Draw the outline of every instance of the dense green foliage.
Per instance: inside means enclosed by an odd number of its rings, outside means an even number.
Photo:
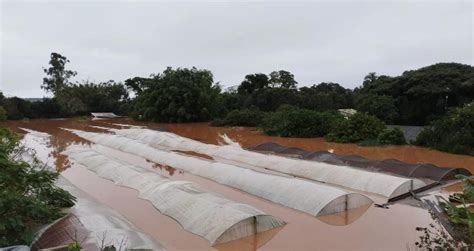
[[[75,198],[67,192],[55,185],[55,181],[58,177],[58,173],[47,170],[37,162],[30,164],[20,160],[21,155],[26,151],[19,143],[19,137],[3,127],[0,131],[0,236],[0,246],[5,246],[23,244],[29,244],[33,240],[34,234],[41,225],[49,223],[63,216],[61,208],[74,206]]]
[[[394,128],[387,128],[385,129],[378,135],[377,140],[380,145],[401,145],[406,144],[406,141],[403,133],[401,129],[396,127]]]
[[[253,109],[244,109],[240,110],[234,110],[228,113],[225,118],[221,119],[215,120],[210,125],[217,126],[243,126],[254,127],[259,126],[262,122],[265,113],[259,110]]]
[[[8,98],[4,98],[0,92],[0,103],[4,108],[6,111],[7,119],[12,120],[14,120],[26,118],[30,118],[34,115],[31,109],[31,103],[23,99],[15,97]]]
[[[339,113],[325,112],[316,112],[311,110],[288,106],[282,106],[275,112],[269,113],[264,118],[261,127],[266,134],[287,137],[321,137],[326,135],[332,127],[344,120],[344,118]]]
[[[50,62],[49,60],[50,67],[46,69],[45,67],[43,70],[45,74],[46,72],[47,77],[43,78],[43,83],[41,87],[47,91],[56,94],[64,88],[69,84],[69,79],[78,74],[74,71],[65,69],[65,65],[70,62],[66,57],[61,55],[58,53],[52,52],[50,58]]]
[[[43,98],[42,100],[31,102],[31,115],[27,118],[52,118],[63,117],[68,116],[68,115],[58,102],[56,98]]]
[[[353,102],[352,91],[343,87],[336,83],[324,83],[324,82],[317,85],[314,85],[310,87],[304,87],[300,88],[298,95],[298,100],[297,104],[303,108],[310,109],[318,111],[324,111],[341,109],[352,108],[353,106]]]
[[[384,123],[374,116],[363,113],[358,112],[347,119],[341,121],[331,128],[330,132],[326,137],[327,141],[342,143],[357,143],[362,141],[367,140],[377,139],[379,135],[385,128]]]
[[[446,113],[448,108],[461,106],[474,100],[474,67],[467,65],[452,63],[439,63],[415,70],[406,71],[400,76],[395,77],[383,76],[378,76],[373,73],[369,74],[365,79],[362,87],[358,88],[353,92],[355,96],[362,96],[361,99],[366,95],[372,95],[391,96],[398,111],[398,118],[392,119],[396,124],[409,125],[424,125]],[[377,105],[382,107],[389,106],[388,100],[377,100],[385,104]],[[374,115],[379,115],[376,108],[375,112],[368,110],[366,111]]]
[[[163,122],[182,122],[209,121],[216,112],[214,104],[221,90],[219,84],[213,84],[213,76],[211,72],[207,70],[199,70],[195,68],[188,69],[184,68],[173,69],[169,67],[163,73],[154,75],[147,79],[143,78],[136,78],[125,81],[125,84],[130,88],[136,91],[137,96],[134,102],[132,114],[135,118]]]
[[[0,121],[4,121],[7,120],[7,113],[5,109],[4,110],[3,106],[0,106]]]
[[[355,102],[355,106],[356,110],[370,114],[375,116],[382,120],[386,123],[391,124],[397,120],[399,116],[398,109],[395,105],[395,101],[392,97],[384,95],[364,94],[358,96]]]
[[[96,84],[87,82],[79,84],[70,84],[57,93],[56,96],[57,101],[64,114],[73,115],[85,115],[91,112],[108,112],[123,113],[123,107],[128,100],[128,93],[124,85],[110,80],[109,82]]]
[[[315,136],[326,136],[329,140],[339,142],[357,142],[369,145],[378,144],[400,144],[404,142],[399,131],[390,129],[383,131],[383,124],[377,118],[387,124],[414,125],[426,125],[433,121],[442,117],[450,109],[461,106],[474,100],[474,66],[453,63],[440,63],[414,70],[406,71],[399,76],[379,76],[374,72],[367,74],[360,86],[352,91],[343,87],[337,83],[323,82],[307,87],[298,88],[298,83],[292,73],[284,70],[273,71],[268,74],[262,73],[247,74],[239,85],[222,92],[220,85],[214,82],[212,73],[208,70],[192,68],[168,68],[161,73],[153,74],[149,77],[136,77],[128,79],[123,84],[110,81],[103,83],[71,83],[70,79],[78,73],[67,68],[68,58],[52,52],[48,68],[44,69],[46,76],[41,87],[55,96],[32,102],[15,97],[6,98],[0,95],[0,106],[5,109],[7,119],[46,118],[86,115],[92,112],[112,112],[123,115],[128,115],[136,119],[163,122],[186,122],[213,121],[212,125],[245,126],[262,126],[266,132],[273,135],[306,137]],[[472,153],[472,146],[467,141],[473,139],[467,132],[442,139],[442,134],[425,131],[420,137],[419,144],[457,153]],[[333,127],[331,122],[320,122],[321,118],[338,110],[351,108],[376,117],[365,117],[358,121],[354,121],[363,115],[358,115]],[[277,108],[291,106],[299,108],[282,111]],[[128,90],[133,91],[136,97],[129,99]],[[304,123],[313,123],[314,127],[308,128]],[[440,121],[436,127],[442,127]],[[289,121],[294,117],[296,121]]]
[[[441,118],[432,122],[430,126],[425,128],[417,137],[415,144],[453,153],[474,155],[474,102],[472,102],[461,108],[454,108],[447,114]]]
[[[82,115],[87,115],[91,112],[114,112],[118,114],[127,114],[128,93],[124,85],[111,82],[97,84],[88,83],[78,84],[71,84],[58,91],[56,97],[52,98],[44,98],[38,101],[29,101],[15,97],[0,99],[0,106],[4,107],[6,111],[6,115],[9,120],[15,120],[27,118],[51,118],[66,117]]]
[[[8,119],[14,120],[26,118],[49,118],[85,115],[91,112],[114,112],[120,114],[126,114],[128,111],[128,105],[129,99],[127,90],[123,84],[110,81],[103,83],[91,83],[87,81],[80,83],[72,83],[68,80],[78,73],[66,69],[66,65],[69,61],[67,58],[57,53],[52,53],[49,63],[50,67],[44,70],[47,76],[43,80],[42,88],[54,94],[54,98],[44,98],[40,100],[32,102],[16,97],[5,98],[0,92],[0,105],[5,108]]]

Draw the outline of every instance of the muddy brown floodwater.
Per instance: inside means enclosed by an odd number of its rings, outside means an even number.
[[[67,179],[102,203],[109,206],[126,217],[140,229],[155,238],[169,250],[350,250],[405,250],[409,247],[413,248],[420,234],[414,229],[418,226],[427,226],[431,221],[430,214],[424,209],[400,203],[392,205],[388,210],[371,206],[337,214],[317,218],[256,197],[246,193],[191,174],[152,162],[140,157],[102,146],[95,145],[59,128],[71,128],[94,132],[109,133],[105,130],[92,127],[96,126],[114,128],[122,128],[124,124],[144,126],[151,128],[164,128],[179,135],[208,143],[217,144],[222,143],[220,135],[224,134],[244,147],[250,147],[260,143],[271,141],[287,146],[299,147],[311,151],[333,149],[336,154],[355,154],[374,159],[382,159],[393,158],[410,163],[431,163],[439,166],[464,167],[474,173],[474,157],[455,155],[413,146],[363,147],[352,144],[339,144],[329,143],[320,138],[310,139],[283,138],[266,136],[256,129],[248,128],[222,128],[210,127],[204,123],[178,124],[165,124],[145,122],[138,122],[126,119],[101,120],[60,119],[50,120],[9,121],[0,123],[1,127],[8,127],[20,133],[26,133],[19,128],[26,128],[50,134],[49,141],[42,142],[29,135],[25,137],[25,142],[31,147],[37,150],[39,158],[60,170]],[[71,164],[62,153],[70,144],[82,144],[87,145],[104,154],[159,173],[171,179],[192,181],[207,190],[219,193],[232,200],[251,205],[288,222],[286,226],[249,237],[211,247],[205,239],[185,231],[177,222],[159,212],[147,201],[138,198],[138,192],[112,183],[99,177],[94,173],[81,166]],[[194,153],[184,152],[197,157],[208,157]],[[459,187],[443,190],[447,192],[459,189]]]

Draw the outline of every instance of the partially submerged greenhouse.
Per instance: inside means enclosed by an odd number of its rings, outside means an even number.
[[[97,144],[106,146],[137,155],[158,163],[174,167],[188,172],[243,191],[256,196],[309,214],[314,216],[318,216],[341,212],[346,210],[372,204],[372,200],[366,196],[358,193],[348,192],[342,189],[301,179],[276,175],[272,175],[248,169],[195,157],[191,157],[183,154],[155,149],[139,141],[118,135],[103,134],[67,129],[72,132],[81,137]]]
[[[260,153],[245,150],[239,147],[231,146],[222,146],[207,144],[166,132],[161,132],[144,129],[110,129],[117,134],[133,139],[141,141],[157,149],[178,150],[193,151],[208,155],[221,162],[257,170],[267,169],[294,176],[343,187],[349,189],[381,195],[389,199],[396,197],[422,187],[426,186],[425,182],[418,179],[399,177],[382,173],[373,172],[347,166],[301,160],[272,155],[267,155]]]
[[[139,231],[136,227],[120,214],[108,207],[101,204],[81,190],[74,186],[62,177],[59,178],[59,186],[69,192],[77,198],[77,203],[66,216],[58,220],[42,230],[39,235],[32,244],[32,250],[39,250],[57,248],[62,247],[67,250],[67,246],[75,240],[80,241],[81,247],[85,250],[104,250],[107,245],[110,249],[112,246],[117,250],[166,250],[161,244],[148,235]]]
[[[286,147],[272,142],[268,142],[257,145],[251,149],[253,150],[263,152],[292,156],[306,160],[310,160],[322,162],[339,165],[346,165],[368,170],[382,172],[410,178],[422,179],[437,182],[454,179],[456,174],[462,174],[468,176],[472,175],[466,168],[458,168],[440,167],[430,164],[410,164],[395,159],[377,160],[372,160],[356,155],[349,155],[347,156],[334,154],[327,151],[318,151],[314,152],[306,151],[300,148],[290,147]]]
[[[211,245],[238,239],[271,229],[285,225],[284,221],[267,214],[249,205],[238,203],[227,199],[217,194],[207,192],[186,181],[174,181],[142,168],[125,164],[117,160],[105,156],[93,150],[77,146],[70,146],[64,153],[76,163],[84,166],[104,178],[112,181],[116,184],[134,189],[139,191],[139,197],[149,201],[162,213],[176,220],[182,227],[188,231],[201,236],[208,240]]]

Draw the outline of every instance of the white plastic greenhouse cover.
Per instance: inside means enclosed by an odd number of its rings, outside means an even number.
[[[191,182],[170,180],[157,174],[135,166],[128,165],[107,157],[93,150],[77,146],[70,146],[64,153],[75,162],[84,166],[104,178],[112,181],[116,184],[139,190],[139,197],[148,200],[162,213],[174,219],[188,231],[206,238],[212,245],[241,238],[271,229],[285,225],[284,221],[267,214],[249,205],[234,202],[219,195],[207,192],[195,187]]]
[[[314,216],[318,216],[336,213],[370,204],[374,201],[364,195],[357,193],[349,193],[343,190],[325,185],[299,179],[266,174],[248,169],[189,156],[177,153],[158,150],[139,141],[131,139],[118,135],[102,134],[70,129],[66,129],[81,137],[98,144],[106,146],[137,155],[158,163],[168,165],[240,190],[282,205],[291,208],[307,213]]]
[[[105,205],[101,204],[65,179],[61,174],[55,184],[71,193],[77,200],[75,204],[71,209],[69,213],[75,216],[86,230],[87,237],[81,245],[88,246],[84,244],[90,243],[94,246],[99,247],[103,244],[109,245],[113,245],[118,248],[122,245],[130,249],[153,250],[166,250],[161,244],[148,235],[139,231],[136,227],[120,214]],[[25,131],[36,140],[49,140],[50,136],[49,134],[24,128],[19,128]],[[35,242],[41,239],[44,232],[50,228],[54,228],[58,220],[39,231],[32,246],[35,246]],[[23,160],[31,164],[34,162],[34,153],[28,150],[22,157]],[[56,236],[46,236],[47,239],[55,238],[60,239],[65,237],[63,232],[55,232]],[[54,170],[52,167],[46,166],[50,170]],[[55,229],[55,231],[59,231],[62,229]]]
[[[239,147],[231,146],[222,146],[207,144],[167,132],[162,132],[146,129],[108,129],[119,135],[144,142],[155,148],[162,149],[193,151],[208,155],[219,161],[250,168],[261,168],[268,169],[304,178],[357,190],[381,195],[389,199],[427,185],[422,180],[405,178],[353,168],[347,166],[333,165],[324,163],[287,158],[281,156],[269,155],[248,151]]]
[[[127,248],[132,249],[165,250],[161,244],[146,234],[141,232],[131,223],[121,215],[109,208],[97,202],[82,191],[61,177],[59,181],[59,186],[68,191],[77,198],[77,202],[70,213],[75,215],[86,229],[91,232],[88,234],[99,248],[103,242],[109,245],[113,245],[118,248],[123,243]]]

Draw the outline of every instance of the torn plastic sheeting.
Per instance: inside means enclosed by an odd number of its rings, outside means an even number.
[[[198,158],[186,156],[178,153],[162,151],[149,146],[139,141],[116,135],[94,133],[70,129],[66,129],[77,135],[95,143],[113,148],[140,156],[155,162],[171,166],[191,173],[246,192],[268,200],[312,215],[317,216],[341,212],[349,209],[371,204],[372,200],[366,196],[358,193],[350,193],[338,188],[294,178],[290,178],[266,174],[248,169]]]
[[[141,168],[125,164],[102,155],[95,151],[78,146],[71,146],[64,152],[75,162],[84,166],[104,178],[112,181],[117,184],[135,189],[140,192],[140,198],[148,200],[162,213],[169,216],[177,221],[188,231],[206,238],[212,245],[223,242],[238,239],[274,228],[282,226],[286,223],[251,206],[234,202],[216,194],[206,192],[194,186],[191,182],[183,181],[173,181],[154,173]]]

